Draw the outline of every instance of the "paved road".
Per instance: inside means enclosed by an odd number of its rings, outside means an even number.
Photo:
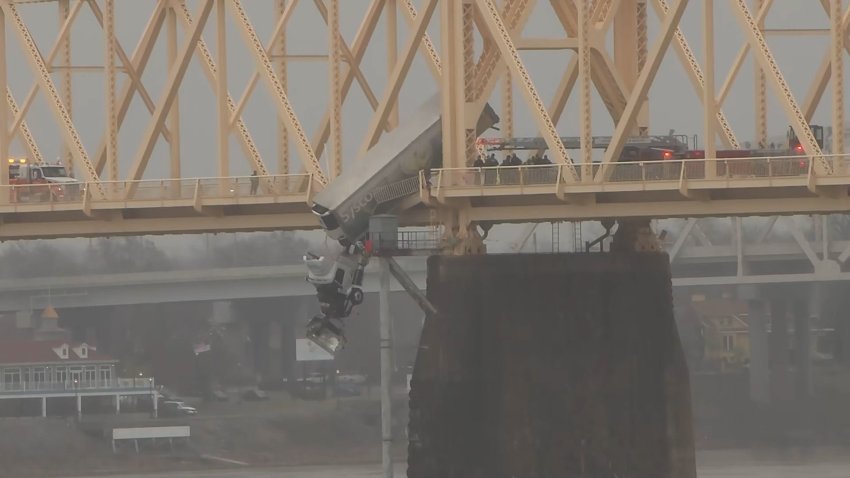
[[[800,464],[754,463],[726,464],[704,464],[700,466],[699,478],[850,478],[850,460],[841,461]],[[331,467],[285,468],[277,469],[192,472],[179,472],[170,474],[140,475],[116,475],[109,477],[101,475],[92,478],[151,478],[158,476],[165,478],[335,478],[339,477],[352,478],[375,478],[381,476],[381,466],[355,466],[353,467]],[[404,466],[399,466],[396,471],[396,477],[404,478]]]
[[[169,474],[158,473],[151,474],[112,475],[108,476],[100,475],[88,477],[73,477],[77,478],[152,478],[156,477],[169,478],[335,478],[339,477],[352,478],[374,478],[382,476],[380,464],[376,466],[312,467],[294,467],[261,470],[257,469],[222,471],[177,472]],[[404,478],[406,466],[397,466],[395,477]]]
[[[815,464],[787,465],[740,465],[709,467],[701,467],[698,474],[699,478],[846,478],[850,477],[850,463],[819,463]]]

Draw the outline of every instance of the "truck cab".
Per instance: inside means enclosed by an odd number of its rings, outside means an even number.
[[[792,127],[789,127],[787,135],[788,141],[788,148],[792,153],[801,155],[805,153],[804,148]],[[820,149],[823,150],[824,146],[824,127],[819,125],[810,125],[810,128]]]
[[[357,246],[350,246],[346,252],[335,257],[320,256],[310,253],[303,258],[309,272],[307,280],[316,287],[322,314],[344,317],[349,315],[353,307],[363,302],[362,280],[363,270],[368,260],[368,255],[355,253],[353,249]]]
[[[30,201],[60,201],[74,199],[79,191],[79,182],[68,175],[66,168],[62,165],[44,164],[31,164],[25,159],[8,159],[8,172],[9,184],[14,186],[12,193],[13,200]]]

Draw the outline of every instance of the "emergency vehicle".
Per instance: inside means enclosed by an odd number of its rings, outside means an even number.
[[[8,170],[9,184],[13,186],[11,196],[11,201],[34,202],[59,201],[72,200],[77,197],[80,189],[78,181],[69,176],[64,166],[47,164],[29,164],[26,158],[8,160]]]
[[[783,145],[772,145],[767,149],[719,149],[715,151],[715,157],[720,160],[717,165],[717,174],[721,176],[757,176],[767,174],[766,168],[772,169],[770,173],[791,176],[808,174],[809,161],[802,145],[793,128],[789,127],[787,133],[787,142]],[[705,150],[696,149],[697,138],[671,132],[667,135],[632,137],[626,139],[618,161],[628,163],[647,162],[652,164],[645,165],[642,172],[628,171],[626,167],[620,167],[614,174],[632,178],[661,179],[675,176],[676,171],[668,171],[658,162],[670,160],[705,159]],[[543,138],[537,137],[527,138],[480,138],[477,143],[480,148],[490,151],[547,150],[548,146]],[[596,136],[591,138],[591,149],[607,149],[613,138],[609,136]],[[824,149],[824,128],[819,125],[809,125],[819,148]],[[560,140],[567,149],[581,149],[580,137],[561,137]],[[688,177],[697,178],[704,173],[702,164],[688,164]],[[745,158],[772,158],[770,163],[764,160],[740,161],[731,161]],[[689,146],[690,141],[694,144],[693,149]]]
[[[745,176],[784,175],[791,176],[808,174],[809,160],[803,147],[793,128],[789,126],[786,137],[787,141],[785,145],[773,145],[768,149],[758,149],[716,150],[715,155],[717,159],[771,158],[771,164],[763,160],[718,162],[718,174],[722,176],[732,176],[741,175]],[[819,148],[823,151],[824,145],[824,127],[819,125],[809,125],[810,129]],[[687,150],[682,155],[677,155],[677,159],[705,159],[705,150]],[[768,175],[767,167],[772,170]]]

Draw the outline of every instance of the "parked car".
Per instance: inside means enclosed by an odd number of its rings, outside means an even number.
[[[213,390],[210,394],[209,399],[214,401],[225,402],[229,400],[229,395],[225,392],[221,390]]]
[[[366,375],[360,374],[338,374],[336,378],[337,382],[340,383],[350,384],[357,385],[362,385],[366,383],[367,379]]]
[[[294,384],[294,385],[291,389],[291,394],[295,397],[306,400],[322,400],[326,398],[326,384],[321,382],[316,382],[308,380],[300,380]]]
[[[253,401],[268,400],[269,396],[263,391],[258,388],[255,388],[244,391],[241,397],[245,400]]]
[[[183,401],[165,401],[160,406],[159,414],[162,416],[191,416],[199,414],[196,408],[188,406]]]
[[[361,387],[358,385],[354,385],[350,383],[337,383],[334,389],[334,395],[337,397],[356,397],[361,396]]]

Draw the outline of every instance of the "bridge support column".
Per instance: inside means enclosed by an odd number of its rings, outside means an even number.
[[[842,289],[837,284],[830,289],[834,291],[830,294],[829,311],[829,315],[835,328],[835,345],[834,349],[835,357],[842,366],[850,366],[850,317],[847,317],[844,313],[850,305],[850,298],[846,294],[842,294]],[[850,161],[847,166],[850,167]]]
[[[266,369],[269,379],[275,380],[279,381],[282,373],[283,355],[283,319],[279,318],[272,318],[268,324],[268,365]]]
[[[662,246],[660,241],[653,231],[649,220],[639,219],[620,219],[617,223],[618,225],[612,241],[611,248],[612,251],[638,252],[656,252],[662,250]]]
[[[768,404],[770,400],[769,357],[769,349],[764,302],[758,299],[748,300],[748,334],[750,345],[749,381],[750,389],[750,399],[755,403]]]
[[[440,313],[427,315],[411,382],[408,461],[409,478],[445,476],[627,476],[635,478],[691,478],[696,477],[688,371],[673,315],[669,261],[665,255],[632,253],[600,254],[444,256],[429,257],[427,298]]]
[[[801,404],[807,403],[811,390],[811,336],[810,309],[805,301],[799,300],[794,303],[795,335],[795,362],[796,368],[795,383],[797,401]]]
[[[41,400],[41,414],[42,418],[47,416],[47,397],[42,397]]]
[[[116,394],[114,397],[115,414],[118,415],[120,414],[120,395]]]
[[[772,360],[771,373],[771,403],[780,404],[787,402],[788,390],[788,367],[789,363],[788,342],[787,305],[785,298],[774,298],[771,302],[771,325],[769,354]]]
[[[295,346],[296,339],[304,337],[304,331],[301,325],[302,321],[310,317],[316,304],[315,296],[288,297],[295,303],[288,303],[287,310],[292,310],[293,312],[285,316],[282,343],[282,357],[284,357],[282,374],[286,377],[289,385],[295,384],[302,371],[300,364],[296,359]]]

